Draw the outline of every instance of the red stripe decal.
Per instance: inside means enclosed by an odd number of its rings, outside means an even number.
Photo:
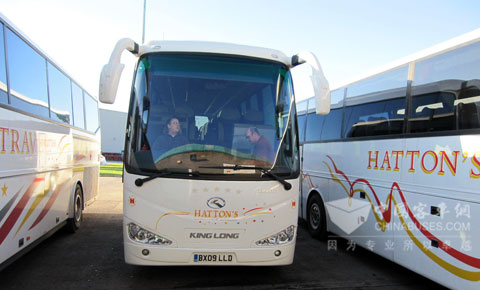
[[[61,143],[66,136],[67,138],[67,135],[66,135],[62,136],[62,138],[60,140],[58,144],[62,144]]]
[[[87,155],[79,154],[81,155],[77,155],[74,160],[75,163],[85,158],[86,156]]]
[[[258,207],[260,208],[255,208],[247,211],[243,213],[245,214],[243,215],[245,215],[250,212],[261,209],[264,209],[262,208]]]
[[[31,185],[27,189],[22,197],[10,214],[0,229],[0,244],[2,244],[5,239],[8,235],[20,216],[25,207],[32,195],[36,186],[38,181],[43,181],[45,178],[35,178]]]

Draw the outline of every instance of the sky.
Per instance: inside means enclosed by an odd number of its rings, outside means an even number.
[[[272,48],[290,55],[306,50],[313,52],[320,62],[324,73],[332,88],[338,87],[345,82],[391,62],[468,32],[480,28],[480,19],[478,15],[478,2],[474,0],[401,0],[395,1],[383,0],[241,0],[146,0],[145,42],[153,40],[193,40],[226,42]],[[114,46],[119,39],[128,37],[142,44],[142,27],[144,0],[0,0],[0,12],[24,33],[66,72],[91,94],[98,97],[98,86],[101,69],[108,61]],[[115,105],[100,104],[101,108],[123,111],[127,111],[134,66],[136,58],[126,51],[121,58],[126,66],[121,79]],[[302,89],[306,83],[303,75],[294,79],[297,101],[310,96],[310,89]]]

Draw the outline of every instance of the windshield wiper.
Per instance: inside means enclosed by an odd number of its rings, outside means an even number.
[[[197,176],[199,175],[198,171],[193,171],[189,169],[182,170],[174,169],[164,169],[157,173],[144,178],[137,178],[135,181],[135,185],[139,187],[141,187],[144,183],[152,180],[158,178],[170,175],[180,174],[193,176]]]
[[[292,187],[292,185],[284,179],[275,174],[271,172],[271,170],[262,167],[252,166],[253,167],[247,166],[239,165],[236,165],[232,166],[199,166],[199,168],[221,169],[230,169],[235,171],[238,170],[257,170],[261,171],[264,175],[268,176],[278,181],[283,185],[285,190],[290,190]]]

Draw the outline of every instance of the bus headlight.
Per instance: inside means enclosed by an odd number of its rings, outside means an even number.
[[[141,243],[145,244],[156,245],[169,245],[173,242],[159,235],[153,233],[133,223],[128,223],[127,228],[128,234],[131,240]]]
[[[291,225],[286,229],[280,232],[258,241],[256,243],[257,246],[267,246],[282,245],[294,240],[295,226]]]

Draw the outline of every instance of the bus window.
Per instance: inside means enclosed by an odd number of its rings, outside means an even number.
[[[350,85],[347,90],[347,99],[359,96],[366,96],[375,93],[387,92],[393,89],[399,89],[401,88],[406,89],[407,82],[408,66],[404,65],[405,66],[400,67],[388,72],[368,78],[357,83]]]
[[[455,101],[454,105],[458,107],[458,117],[459,129],[473,129],[480,128],[480,81],[476,80],[475,83],[471,85],[467,82],[466,88],[462,90],[459,96],[459,99]]]
[[[321,139],[319,139],[323,141],[339,139],[342,137],[341,130],[342,132],[342,128],[343,114],[344,112],[343,108],[345,91],[344,87],[331,92],[331,110],[329,114],[325,118],[321,132]]]
[[[85,91],[84,96],[85,105],[86,123],[86,128],[87,130],[92,132],[96,132],[99,126],[98,115],[98,104],[96,100],[88,94]]]
[[[85,124],[84,103],[83,92],[82,90],[78,85],[73,82],[72,81],[72,86],[73,108],[73,116],[74,126],[83,129],[85,129]]]
[[[343,116],[343,107],[342,107],[334,109],[332,108],[330,112],[325,118],[321,132],[321,136],[320,140],[323,141],[332,140],[341,138],[341,132]]]
[[[300,143],[306,142],[305,141],[305,127],[306,115],[298,115],[298,121],[299,139]]]
[[[5,49],[3,40],[4,38],[3,28],[3,24],[0,23],[0,103],[8,103],[7,91],[7,80],[6,73],[5,54]]]
[[[320,141],[321,131],[325,119],[325,115],[318,115],[314,112],[307,114],[307,124],[305,140],[307,142],[316,141]]]
[[[274,98],[272,90],[271,90],[267,87],[265,87],[262,91],[261,96],[262,94],[263,103],[262,101],[263,107],[263,120],[265,121],[265,125],[274,126],[275,126],[275,121],[268,117],[274,114],[275,108],[274,104],[272,103]],[[242,114],[245,116],[247,114],[246,111]]]
[[[422,61],[417,62],[415,65],[415,78],[413,84],[414,85],[413,90],[416,90],[417,86],[447,80],[461,80],[466,81],[476,79],[480,79],[480,42],[472,44]]]
[[[325,141],[337,139],[341,139],[341,128],[343,116],[343,107],[335,109],[332,109],[328,115],[317,115],[315,112],[308,114],[307,118],[308,118],[307,124],[305,141]],[[299,116],[299,123],[301,119]]]
[[[344,136],[348,138],[354,137],[377,136],[395,134],[399,134],[403,132],[403,127],[405,115],[405,101],[407,81],[408,66],[403,66],[392,71],[362,81],[347,88],[345,119]]]
[[[8,57],[11,100],[12,105],[22,110],[47,118],[49,117],[46,66],[46,60],[14,33],[10,29],[6,29],[6,33]]]
[[[479,128],[480,90],[480,42],[479,42],[418,62],[415,66],[415,78],[412,89],[412,98],[414,105],[411,111],[410,126],[412,132],[445,131],[450,131],[460,129],[472,129]]]
[[[374,136],[396,134],[399,134],[403,132],[403,127],[405,107],[405,100],[402,98],[390,100],[347,107],[345,113],[345,134],[346,138],[357,137]]]
[[[56,121],[68,124],[73,124],[72,119],[72,108],[71,85],[71,81],[65,75],[52,65],[53,64],[48,63],[48,79],[49,87],[48,85],[50,102],[51,119]]]
[[[455,130],[455,114],[454,109],[455,93],[438,92],[424,95],[414,96],[412,100],[412,104],[411,117],[409,118],[410,126],[410,132],[414,133],[421,132],[427,132],[451,130]]]
[[[308,100],[304,100],[296,103],[297,114],[298,122],[299,138],[299,142],[301,143],[305,142],[305,130],[307,114],[307,110]]]
[[[296,103],[296,107],[298,115],[303,115],[305,114],[307,110],[308,100],[303,100],[301,101],[297,101]]]

